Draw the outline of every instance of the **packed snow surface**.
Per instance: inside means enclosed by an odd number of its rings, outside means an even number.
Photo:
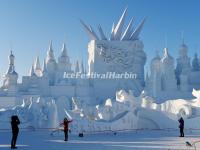
[[[88,150],[92,149],[99,150],[170,150],[186,150],[187,148],[185,142],[187,141],[191,142],[198,141],[200,137],[200,132],[196,131],[186,130],[186,137],[182,138],[178,137],[178,130],[155,130],[151,131],[143,130],[138,131],[124,132],[118,132],[115,134],[112,132],[108,133],[92,134],[84,134],[84,137],[79,137],[76,135],[69,135],[69,141],[65,142],[63,139],[64,137],[62,132],[51,135],[51,131],[21,131],[17,143],[18,149],[23,150],[59,150],[63,149],[78,150]],[[11,131],[0,131],[0,149],[6,150],[10,148]],[[200,148],[200,143],[196,143],[197,150]],[[194,147],[189,148],[194,150]]]

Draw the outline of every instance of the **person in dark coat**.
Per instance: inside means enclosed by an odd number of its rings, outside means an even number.
[[[11,121],[12,133],[11,148],[12,149],[16,149],[17,147],[16,148],[16,143],[19,131],[18,125],[20,124],[20,121],[17,115],[13,115],[12,117],[11,115]]]
[[[67,118],[64,118],[63,123],[60,124],[64,126],[64,138],[65,136],[64,141],[68,141],[68,135],[69,127],[69,123],[73,122],[72,121],[71,119],[69,122]]]
[[[180,135],[180,137],[184,137],[184,121],[182,117],[177,121],[179,121]]]

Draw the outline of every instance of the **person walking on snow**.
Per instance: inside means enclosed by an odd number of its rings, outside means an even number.
[[[12,149],[17,149],[16,144],[17,139],[19,131],[18,125],[20,124],[20,120],[19,120],[18,116],[15,115],[11,117],[11,121],[12,133],[11,148]]]
[[[68,135],[69,127],[69,123],[73,122],[71,121],[73,120],[67,121],[69,120],[65,117],[63,121],[63,123],[59,124],[64,126],[64,141],[68,141]]]
[[[180,137],[184,137],[184,121],[182,117],[177,121],[179,121],[180,135]]]

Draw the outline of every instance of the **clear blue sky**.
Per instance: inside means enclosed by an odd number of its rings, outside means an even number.
[[[181,42],[181,31],[184,31],[184,37],[189,49],[189,56],[193,57],[193,53],[197,51],[200,55],[200,2],[197,0],[64,0],[1,0],[0,3],[0,76],[7,70],[8,63],[7,58],[11,47],[16,58],[16,70],[20,76],[27,74],[32,63],[36,56],[40,56],[40,63],[45,58],[50,39],[53,41],[53,47],[56,58],[60,53],[61,47],[63,42],[67,44],[68,53],[72,61],[82,57],[86,60],[87,54],[87,44],[89,40],[82,27],[79,21],[80,18],[84,20],[87,24],[91,24],[96,31],[97,24],[101,24],[107,35],[109,35],[111,28],[113,22],[118,20],[125,7],[128,6],[128,13],[126,23],[127,23],[133,15],[136,18],[135,25],[137,25],[143,17],[148,16],[147,20],[141,35],[141,39],[143,40],[146,52],[148,56],[148,62],[152,58],[156,50],[162,51],[165,46],[165,40],[167,36],[167,45],[171,54],[176,58],[178,54],[178,48]]]

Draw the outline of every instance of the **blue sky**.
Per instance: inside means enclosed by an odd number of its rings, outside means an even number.
[[[87,55],[87,44],[89,40],[78,19],[83,19],[88,24],[92,25],[95,31],[98,24],[100,23],[108,36],[113,22],[118,20],[125,7],[128,7],[128,13],[126,23],[134,16],[136,25],[147,15],[147,20],[140,36],[142,41],[144,42],[144,49],[147,54],[149,62],[154,55],[156,50],[159,50],[162,55],[162,50],[165,46],[167,40],[167,46],[171,54],[176,58],[178,54],[178,49],[181,42],[181,32],[184,31],[184,39],[189,48],[189,56],[193,57],[194,52],[198,52],[200,55],[200,8],[199,10],[200,2],[197,0],[64,0],[0,0],[0,76],[6,71],[8,64],[7,57],[11,49],[12,49],[16,59],[16,70],[20,76],[27,75],[31,65],[36,56],[40,56],[40,63],[45,58],[47,49],[51,39],[53,42],[53,47],[56,58],[60,53],[62,43],[65,42],[72,61],[82,58],[86,61]],[[147,63],[146,68],[149,67]]]

